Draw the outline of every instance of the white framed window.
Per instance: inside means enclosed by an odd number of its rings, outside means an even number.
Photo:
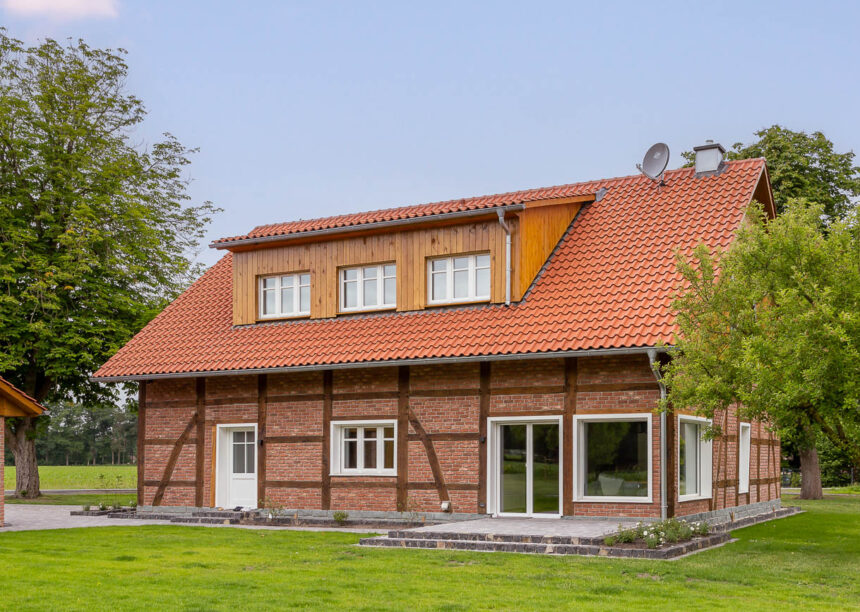
[[[738,448],[739,456],[738,493],[748,493],[750,484],[750,462],[751,440],[751,423],[740,423],[739,428],[739,444]]]
[[[490,300],[490,257],[488,253],[449,257],[429,259],[427,264],[428,292],[428,304],[446,304]]]
[[[369,422],[340,421],[331,423],[331,475],[373,475],[392,476],[396,475],[396,420],[381,420]]]
[[[678,456],[678,495],[680,501],[695,499],[711,498],[712,493],[712,444],[710,440],[705,440],[703,434],[712,421],[703,418],[687,416],[678,416],[678,437],[679,441]]]
[[[396,265],[391,263],[377,265],[346,268],[340,270],[340,310],[344,312],[354,311],[388,309],[396,307]]]
[[[274,318],[306,316],[310,315],[310,273],[297,273],[292,274],[262,277],[259,281],[260,285],[260,318]]]
[[[652,415],[648,413],[578,415],[574,419],[574,465],[578,467],[574,472],[574,499],[578,501],[648,503],[653,502],[652,437]]]

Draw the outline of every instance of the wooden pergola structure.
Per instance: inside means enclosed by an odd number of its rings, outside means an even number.
[[[4,379],[0,376],[0,431],[4,432],[0,437],[0,483],[4,478],[5,433],[5,418],[12,417],[31,417],[40,415],[44,409],[37,401]],[[0,528],[4,522],[4,506],[5,496],[3,488],[0,488]]]

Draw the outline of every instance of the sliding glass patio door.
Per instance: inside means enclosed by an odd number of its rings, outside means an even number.
[[[496,424],[495,435],[497,452],[496,471],[497,513],[509,515],[545,515],[556,516],[561,514],[560,501],[560,430],[558,422],[504,422]]]

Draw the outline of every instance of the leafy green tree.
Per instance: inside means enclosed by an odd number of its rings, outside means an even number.
[[[0,29],[0,373],[47,405],[65,400],[91,405],[113,399],[116,391],[90,381],[90,375],[199,273],[192,256],[215,209],[208,203],[190,206],[183,171],[192,152],[170,135],[146,149],[136,144],[134,130],[146,117],[144,104],[125,90],[127,70],[122,51],[92,49],[82,41],[64,46],[50,39],[29,48]],[[16,489],[32,497],[40,494],[34,440],[44,428],[42,418],[8,419],[4,434],[17,466]]]
[[[679,328],[674,357],[665,367],[665,380],[669,390],[667,406],[696,409],[708,416],[737,404],[742,418],[769,420],[800,449],[804,497],[820,497],[821,491],[815,440],[818,431],[856,463],[860,457],[856,441],[860,432],[860,216],[856,207],[847,212],[845,219],[822,228],[824,206],[800,200],[788,200],[783,214],[768,222],[762,208],[755,202],[733,245],[724,253],[713,253],[700,245],[689,259],[679,254],[676,261],[687,287],[673,302]]]

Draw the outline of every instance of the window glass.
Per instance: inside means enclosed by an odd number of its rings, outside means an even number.
[[[382,470],[390,471],[395,469],[395,426],[372,426],[342,427],[339,431],[341,448],[340,469],[360,473],[383,473]]]
[[[469,297],[469,275],[468,270],[459,270],[455,269],[453,273],[454,288],[453,289],[453,297],[456,299]]]
[[[251,474],[255,473],[255,446],[252,433],[248,432],[247,434],[245,447],[246,453],[246,464],[245,462],[246,473]]]
[[[488,299],[490,294],[490,256],[486,254],[472,255],[433,259],[428,263],[428,294],[430,303],[446,303],[467,302],[482,299]]]
[[[647,421],[620,421],[598,422],[584,421],[585,496],[626,497],[648,497],[648,454]]]
[[[233,432],[233,473],[238,474],[245,473],[245,461],[246,457],[244,449],[245,432]]]
[[[357,282],[346,281],[344,284],[344,304],[346,308],[354,308],[358,306],[358,287]]]
[[[261,314],[265,317],[273,317],[283,315],[306,315],[310,313],[310,275],[306,273],[298,275],[294,274],[271,277],[261,279]]]
[[[693,423],[681,422],[679,442],[679,495],[692,495],[700,493],[699,480],[700,469],[699,456],[699,447],[700,425]]]

